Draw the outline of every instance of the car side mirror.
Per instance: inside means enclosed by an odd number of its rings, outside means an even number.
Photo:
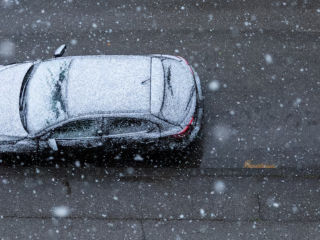
[[[56,50],[54,53],[54,57],[61,57],[64,53],[66,49],[66,45],[64,44],[62,45],[58,48]]]
[[[55,139],[54,138],[50,138],[49,140],[48,138],[48,145],[53,149],[51,150],[58,151],[58,147]]]

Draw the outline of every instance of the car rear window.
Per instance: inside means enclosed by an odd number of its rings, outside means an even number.
[[[164,73],[164,83],[165,87],[164,96],[164,100],[161,112],[165,119],[172,123],[177,124],[181,124],[187,115],[191,105],[192,101],[193,93],[195,90],[194,79],[189,67],[185,64],[175,60],[168,59],[163,61]]]

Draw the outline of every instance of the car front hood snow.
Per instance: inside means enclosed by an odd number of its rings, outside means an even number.
[[[19,106],[19,101],[21,85],[24,77],[29,68],[32,66],[32,63],[26,63],[22,64],[17,64],[9,66],[5,68],[0,69],[0,135],[10,136],[21,137],[27,136],[28,133],[25,130],[22,124],[20,119]]]

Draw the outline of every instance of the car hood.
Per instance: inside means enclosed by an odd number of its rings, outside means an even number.
[[[25,130],[22,124],[20,119],[19,106],[19,101],[21,85],[24,77],[29,68],[32,66],[32,63],[26,63],[22,64],[17,64],[8,66],[4,68],[0,68],[0,135],[10,136],[21,137],[27,136],[28,133]]]

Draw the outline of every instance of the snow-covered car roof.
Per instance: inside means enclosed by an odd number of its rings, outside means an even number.
[[[97,56],[87,57],[78,57],[73,59],[68,71],[67,84],[67,100],[68,112],[71,117],[81,115],[92,113],[125,112],[148,112],[150,109],[150,72],[151,58],[146,56]]]
[[[160,110],[163,99],[163,71],[161,62],[159,59],[148,56],[79,56],[75,57],[68,57],[49,60],[37,64],[27,84],[25,101],[27,108],[27,128],[29,133],[34,133],[55,123],[63,121],[69,118],[94,114],[123,113],[155,113]]]

